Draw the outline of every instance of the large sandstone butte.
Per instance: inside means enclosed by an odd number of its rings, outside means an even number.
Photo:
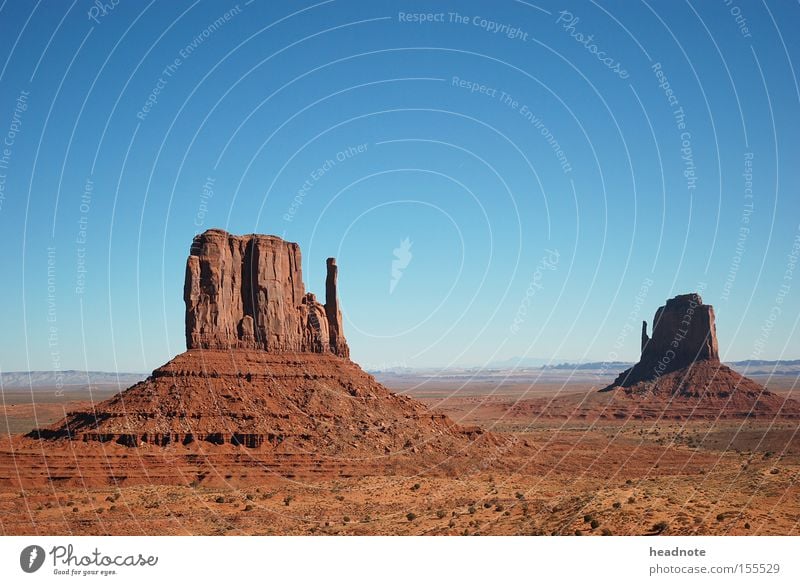
[[[703,304],[700,294],[692,293],[678,296],[668,300],[664,306],[658,308],[653,319],[652,337],[647,336],[647,321],[643,322],[642,332],[641,355],[639,362],[618,376],[614,383],[604,390],[617,386],[630,387],[638,383],[656,379],[665,374],[680,370],[701,361],[719,363],[719,354],[713,306]]]
[[[682,416],[704,416],[713,415],[736,416],[755,416],[762,414],[796,416],[799,411],[797,401],[785,399],[769,391],[754,381],[741,375],[720,362],[713,306],[704,304],[699,294],[692,293],[676,296],[657,309],[653,322],[652,336],[647,335],[647,323],[643,322],[641,354],[639,362],[619,375],[612,384],[600,390],[637,400],[641,410],[651,415],[669,416],[670,411],[681,411]]]
[[[392,393],[349,359],[337,294],[337,267],[333,257],[327,260],[326,302],[322,306],[303,286],[299,246],[274,236],[234,236],[215,228],[195,237],[187,263],[185,287],[187,351],[156,370],[145,380],[86,411],[72,412],[50,428],[32,431],[28,437],[84,443],[108,443],[129,447],[223,445],[247,448],[271,457],[341,458],[350,466],[355,461],[380,461],[398,455],[431,464],[422,454],[436,455],[439,460],[460,454],[480,437],[482,444],[496,439],[477,428],[464,428],[410,398]]]
[[[259,235],[235,236],[214,228],[194,238],[187,264],[184,292],[186,307],[186,349],[256,349],[281,352],[299,352],[330,353],[347,358],[350,350],[342,333],[342,320],[337,291],[337,266],[333,257],[327,260],[326,296],[324,305],[317,302],[314,294],[305,292],[301,268],[301,254],[298,244],[285,241],[275,236]]]

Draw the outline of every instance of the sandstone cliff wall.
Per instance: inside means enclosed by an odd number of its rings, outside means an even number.
[[[333,257],[327,261],[326,304],[320,304],[312,293],[306,293],[302,277],[301,254],[298,245],[274,236],[258,235],[234,236],[222,230],[211,229],[195,237],[187,260],[184,293],[186,308],[186,349],[258,349],[276,352],[299,352],[330,353],[349,358],[349,350],[343,332],[341,312],[339,308],[337,286],[337,267]]]

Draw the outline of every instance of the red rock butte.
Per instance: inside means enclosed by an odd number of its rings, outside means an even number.
[[[253,349],[282,352],[332,353],[341,357],[349,358],[349,349],[344,337],[337,290],[338,269],[334,258],[328,258],[325,305],[318,303],[314,294],[304,291],[299,244],[285,241],[275,236],[259,235],[235,236],[219,229],[211,229],[195,237],[187,263],[184,293],[186,308],[186,349]]]
[[[640,361],[620,374],[615,381],[599,392],[613,392],[623,400],[614,403],[614,409],[624,405],[626,397],[637,404],[637,413],[647,412],[647,416],[671,416],[703,418],[725,416],[739,416],[778,415],[796,417],[800,414],[800,405],[794,400],[782,398],[751,379],[743,376],[720,362],[714,310],[712,306],[704,304],[699,294],[691,293],[674,297],[658,308],[654,316],[652,336],[647,335],[647,323],[643,322]]]
[[[327,260],[326,303],[319,304],[303,285],[299,246],[274,236],[256,235],[236,236],[215,228],[195,237],[187,263],[185,285],[187,351],[157,369],[147,379],[87,410],[72,412],[51,427],[30,432],[28,438],[77,443],[109,443],[127,447],[221,445],[249,448],[261,453],[265,461],[280,457],[289,462],[304,458],[344,458],[344,468],[358,461],[404,457],[423,467],[460,453],[479,439],[481,444],[497,440],[477,427],[462,427],[411,398],[394,394],[350,360],[337,293],[337,266],[333,258]]]
[[[693,293],[675,296],[667,301],[665,305],[658,308],[653,319],[652,338],[647,335],[647,322],[643,321],[640,361],[631,368],[622,373],[608,389],[614,386],[630,387],[640,382],[656,379],[661,376],[684,368],[701,361],[719,362],[719,354],[714,311],[712,306],[704,304],[699,294]]]

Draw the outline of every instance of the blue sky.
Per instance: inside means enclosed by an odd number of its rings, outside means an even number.
[[[301,244],[306,287],[323,293],[326,256],[338,257],[345,330],[355,360],[369,367],[478,365],[519,355],[562,361],[637,358],[640,323],[671,295],[699,290],[715,308],[723,359],[800,358],[800,284],[795,276],[800,220],[798,155],[800,99],[794,66],[800,59],[795,33],[800,7],[790,2],[389,2],[122,2],[101,12],[92,2],[6,0],[0,10],[0,136],[7,142],[0,163],[0,216],[3,324],[0,370],[65,369],[150,370],[184,350],[182,289],[185,261],[193,235],[210,227],[275,234]]]

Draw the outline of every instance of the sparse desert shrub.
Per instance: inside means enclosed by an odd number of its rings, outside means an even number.
[[[343,519],[343,520],[345,523],[349,523],[351,520],[352,519],[348,516],[344,516]]]
[[[612,536],[612,534],[611,530],[607,528],[603,528],[602,532],[600,533],[604,536]]]
[[[593,520],[593,516],[590,514],[585,514],[583,518],[584,522],[588,523],[592,521]]]
[[[772,468],[770,472],[770,474],[777,474],[779,473],[779,469],[777,468]]]
[[[285,505],[285,506],[289,506],[294,499],[294,496],[290,495],[288,495],[284,497],[283,501]]]
[[[254,496],[251,494],[247,494],[245,497],[246,500],[250,500],[250,501],[254,499]]]
[[[441,519],[445,517],[446,513],[443,509],[441,509],[436,512],[436,514],[437,518]]]
[[[80,510],[76,507],[73,507],[72,510],[73,513],[78,513],[79,511]]]
[[[632,496],[627,499],[628,503],[631,504],[635,503],[636,501],[635,497]]]
[[[751,526],[747,521],[744,525],[744,528],[749,530],[751,527]]]
[[[574,535],[577,536],[582,536],[583,532],[581,530],[577,529],[574,531]]]
[[[515,497],[520,500],[523,500],[525,497],[523,493],[518,491],[517,493],[516,491]]]
[[[491,504],[488,502],[484,502],[483,506],[486,510],[487,509],[491,507]]]
[[[407,520],[410,522],[414,521],[417,517],[416,513],[410,512],[406,515]]]
[[[451,528],[455,527],[456,524],[454,520],[452,518],[449,522],[448,527]]]
[[[247,504],[244,509],[245,512],[249,512],[253,510],[254,508],[254,506],[250,504]]]
[[[653,527],[653,531],[661,533],[668,529],[668,523],[664,521],[658,521],[660,522],[654,524]]]
[[[335,496],[335,498],[336,500],[341,502],[342,501],[345,499],[343,495],[339,495]]]
[[[600,522],[596,519],[592,519],[590,523],[591,528],[594,529],[598,528],[600,526]]]
[[[469,514],[474,514],[476,513],[476,509],[474,505],[471,505],[468,509]]]
[[[497,504],[495,508],[496,513],[497,512],[501,512],[504,510],[504,506],[501,504]]]
[[[618,509],[621,507],[621,502],[617,501],[618,502],[614,502],[612,505],[613,508]]]
[[[219,496],[215,498],[216,503],[221,504],[225,503],[225,499],[223,496]]]
[[[420,489],[420,487],[421,487],[419,483],[415,483],[411,488],[412,491],[416,491]]]

